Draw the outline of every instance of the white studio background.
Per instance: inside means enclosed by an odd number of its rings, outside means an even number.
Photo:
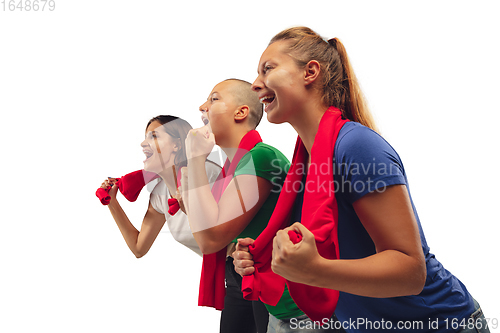
[[[139,260],[129,251],[106,207],[102,206],[93,193],[107,176],[119,176],[142,167],[143,155],[140,146],[148,119],[161,113],[182,116],[195,127],[202,125],[197,109],[217,82],[231,77],[254,81],[259,58],[273,34],[291,26],[307,25],[327,38],[338,37],[343,41],[383,136],[394,146],[404,161],[412,192],[431,250],[445,266],[462,280],[482,306],[487,318],[500,318],[497,288],[499,201],[498,134],[499,48],[497,42],[500,28],[495,1],[310,1],[207,2],[55,0],[56,10],[35,12],[0,10],[0,96],[2,155],[1,243],[0,324],[1,332],[218,332],[219,312],[196,306],[201,259],[174,241],[168,232],[162,232],[148,254]],[[264,118],[259,129],[264,141],[275,146],[291,158],[296,135],[289,125],[271,125]],[[147,206],[148,194],[145,190],[135,204],[120,200],[133,223],[139,228]]]

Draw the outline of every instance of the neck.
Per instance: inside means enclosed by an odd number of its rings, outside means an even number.
[[[245,130],[241,130],[241,131],[234,132],[230,137],[229,136],[222,145],[219,145],[224,152],[227,156],[230,162],[231,161],[232,161],[237,151],[237,149],[242,139],[249,131],[249,130],[243,131]]]
[[[311,150],[318,130],[321,119],[328,107],[321,105],[310,105],[305,107],[299,112],[300,118],[290,120],[290,123],[297,133],[301,139],[309,155],[311,154]]]
[[[166,169],[159,173],[160,176],[165,183],[171,195],[175,195],[177,190],[176,183],[176,179],[174,176],[174,166],[171,167]]]

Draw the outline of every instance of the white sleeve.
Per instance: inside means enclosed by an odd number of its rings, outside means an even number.
[[[168,201],[168,191],[166,190],[166,186],[164,182],[160,181],[154,188],[151,193],[150,196],[150,202],[152,206],[157,212],[161,214],[165,214],[164,207],[169,207],[167,206],[169,205],[165,206],[166,202],[167,199]]]
[[[150,201],[153,208],[160,213],[165,215],[167,227],[175,240],[184,245],[196,253],[201,256],[202,254],[192,234],[187,216],[180,210],[172,216],[168,213],[168,202],[167,202],[169,195],[168,190],[164,182],[160,181],[153,190],[150,196]],[[212,186],[221,171],[221,167],[215,163],[207,160],[205,166],[210,187]]]
[[[222,169],[219,165],[211,161],[207,160],[205,163],[205,165],[208,181],[211,189],[220,173]]]

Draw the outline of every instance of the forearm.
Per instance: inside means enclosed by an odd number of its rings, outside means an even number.
[[[365,258],[350,260],[328,260],[320,257],[307,268],[307,275],[304,276],[306,284],[326,288],[337,290],[357,295],[369,297],[384,298],[413,295],[419,294],[424,286],[426,275],[425,261],[408,255],[395,250],[387,250]]]
[[[214,230],[210,229],[216,226],[218,221],[219,211],[218,205],[211,192],[205,168],[205,162],[203,158],[195,158],[188,161],[188,175],[189,189],[187,197],[188,203],[188,216],[190,225],[195,239],[204,253],[203,249],[208,247],[212,248],[211,243],[218,238],[214,234]]]
[[[132,224],[116,199],[108,205],[109,210],[113,217],[122,235],[125,240],[128,247],[134,254],[138,258],[146,254],[140,252],[137,245],[138,240],[139,232]]]

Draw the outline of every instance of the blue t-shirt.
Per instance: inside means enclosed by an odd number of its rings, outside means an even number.
[[[335,314],[347,332],[369,332],[389,330],[411,332],[451,332],[452,323],[467,317],[473,312],[473,300],[463,284],[453,275],[445,269],[430,251],[428,246],[414,205],[412,200],[412,206],[418,225],[423,252],[426,260],[427,276],[424,289],[419,295],[389,298],[371,298],[341,292]],[[397,153],[379,134],[364,126],[354,122],[348,122],[341,129],[335,145],[333,167],[335,192],[338,208],[338,235],[340,259],[357,259],[367,257],[376,253],[374,244],[355,212],[352,203],[368,193],[391,185],[402,184],[406,185],[411,200],[408,183],[403,165]],[[298,195],[294,211],[294,221],[300,221],[303,196],[303,192]]]

